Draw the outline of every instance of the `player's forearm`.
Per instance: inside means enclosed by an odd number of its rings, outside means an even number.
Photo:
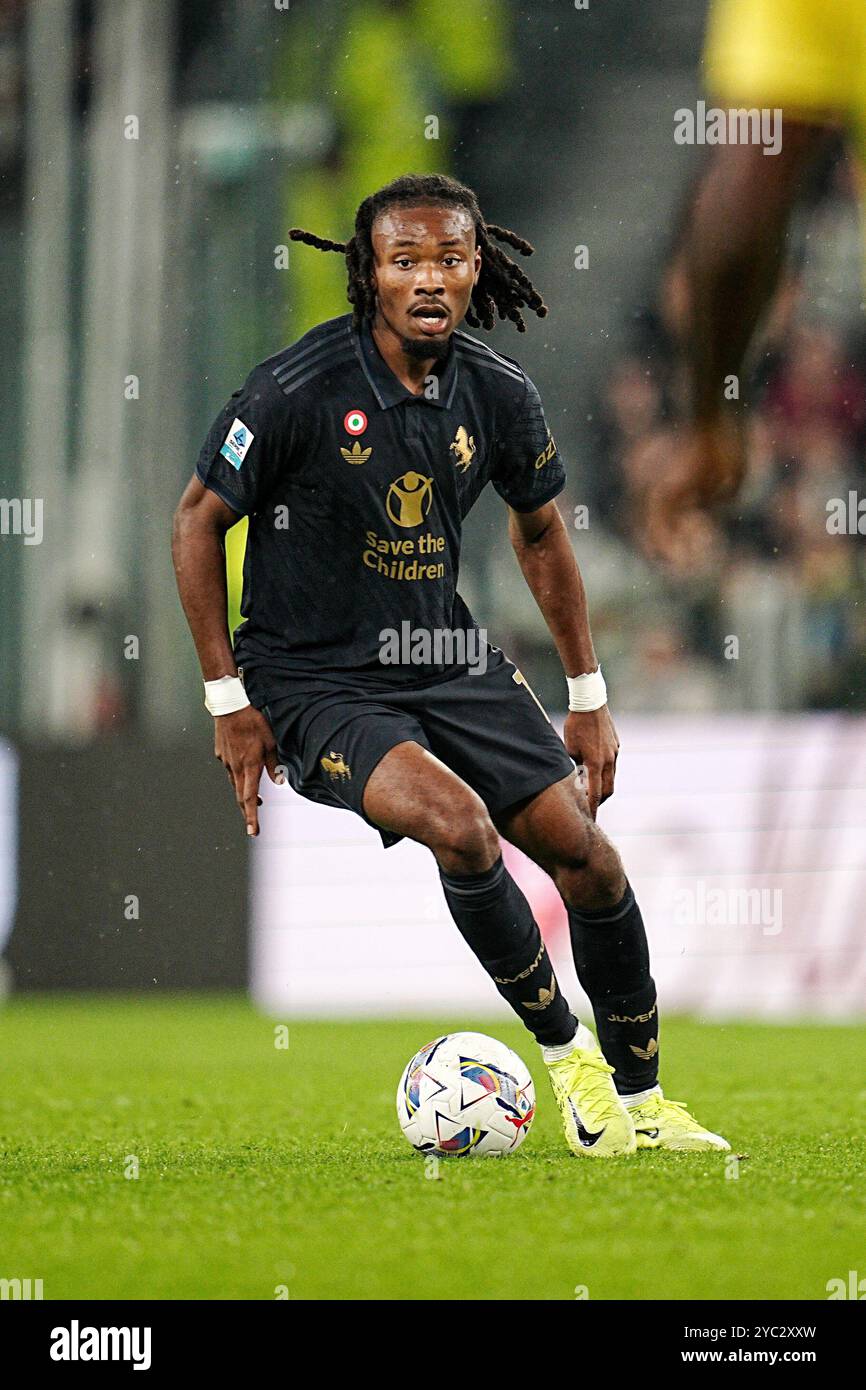
[[[592,641],[586,593],[565,525],[555,506],[552,517],[543,531],[534,539],[527,539],[512,525],[511,532],[512,543],[523,574],[555,642],[566,676],[576,676],[595,670],[598,664]]]
[[[780,202],[765,208],[753,193],[751,202],[741,185],[749,180],[736,166],[736,157],[751,152],[736,149],[734,160],[714,161],[698,193],[687,235],[685,252],[690,310],[686,359],[693,417],[699,423],[715,420],[732,406],[724,392],[731,376],[741,377],[745,355],[756,327],[776,287],[781,265],[787,211]],[[736,198],[737,218],[730,217],[731,199]]]
[[[806,174],[828,135],[823,127],[785,121],[783,147],[776,156],[768,157],[758,145],[717,146],[698,188],[686,230],[683,249],[686,276],[689,325],[686,358],[693,416],[697,424],[712,422],[732,409],[733,402],[726,398],[726,384],[731,376],[741,376],[749,345],[775,291],[783,262],[788,221]]]
[[[204,681],[216,680],[225,675],[235,675],[237,671],[227,621],[227,591],[223,535],[218,527],[206,524],[190,513],[179,510],[175,516],[172,540],[172,553],[178,590],[184,611],[195,645]]]

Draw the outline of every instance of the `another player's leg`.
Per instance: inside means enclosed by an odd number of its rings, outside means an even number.
[[[417,743],[407,742],[391,748],[369,777],[364,794],[364,812],[379,826],[426,844],[436,857],[445,897],[457,927],[507,1002],[549,1055],[571,1057],[559,1070],[570,1075],[569,1093],[575,1093],[573,1039],[579,1030],[595,1048],[591,1034],[577,1022],[561,992],[529,904],[502,862],[498,834],[480,797],[438,759]],[[610,1070],[601,1058],[588,1055],[576,1088],[581,1092],[580,1109],[569,1108],[566,1132],[571,1149],[580,1155],[605,1156],[634,1150],[634,1133],[615,1095],[608,1096]]]
[[[577,976],[592,1005],[601,1049],[612,1070],[614,1086],[635,1127],[637,1147],[689,1149],[728,1149],[727,1141],[700,1126],[681,1103],[666,1100],[658,1083],[659,1025],[655,984],[651,977],[648,945],[641,913],[614,846],[589,814],[587,800],[576,776],[569,776],[495,818],[501,833],[549,873],[566,905]]]

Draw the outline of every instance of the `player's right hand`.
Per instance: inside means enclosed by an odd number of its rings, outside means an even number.
[[[683,427],[674,438],[673,454],[660,474],[649,486],[645,502],[645,546],[649,553],[674,569],[690,569],[705,549],[707,524],[717,508],[736,497],[746,471],[744,440],[740,423],[732,417],[720,417],[711,422]]]
[[[215,718],[215,756],[225,767],[233,786],[237,802],[245,822],[248,835],[256,836],[259,832],[258,813],[258,787],[263,766],[267,768],[268,775],[275,784],[279,785],[285,780],[277,771],[277,745],[269,723],[261,712],[250,704],[241,710]]]

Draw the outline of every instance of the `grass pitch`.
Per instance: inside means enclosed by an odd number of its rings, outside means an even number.
[[[582,1161],[567,1154],[538,1050],[520,1027],[454,1018],[408,1022],[291,1025],[288,1050],[275,1048],[274,1024],[237,998],[134,998],[16,999],[0,1012],[0,1278],[42,1278],[45,1298],[274,1299],[283,1285],[292,1299],[573,1299],[584,1286],[590,1299],[825,1299],[827,1280],[866,1270],[863,1109],[866,1032],[862,1028],[703,1025],[680,1019],[663,1023],[663,1079],[669,1096],[689,1101],[704,1123],[725,1133],[742,1157],[647,1153],[611,1161]],[[536,1080],[540,1111],[524,1147],[510,1159],[442,1161],[435,1179],[399,1133],[393,1106],[397,1080],[410,1054],[436,1033],[475,1026],[502,1038],[524,1056]]]

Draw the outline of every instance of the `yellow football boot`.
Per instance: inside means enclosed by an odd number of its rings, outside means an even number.
[[[637,1148],[664,1149],[687,1151],[730,1150],[730,1144],[721,1136],[703,1128],[687,1110],[684,1103],[666,1099],[659,1089],[637,1103],[627,1107],[635,1128]]]
[[[566,1140],[572,1152],[580,1157],[609,1157],[633,1153],[636,1148],[635,1130],[633,1122],[616,1091],[612,1078],[614,1069],[607,1064],[598,1046],[584,1047],[576,1046],[564,1057],[551,1060],[544,1056],[553,1090],[561,1112]]]

